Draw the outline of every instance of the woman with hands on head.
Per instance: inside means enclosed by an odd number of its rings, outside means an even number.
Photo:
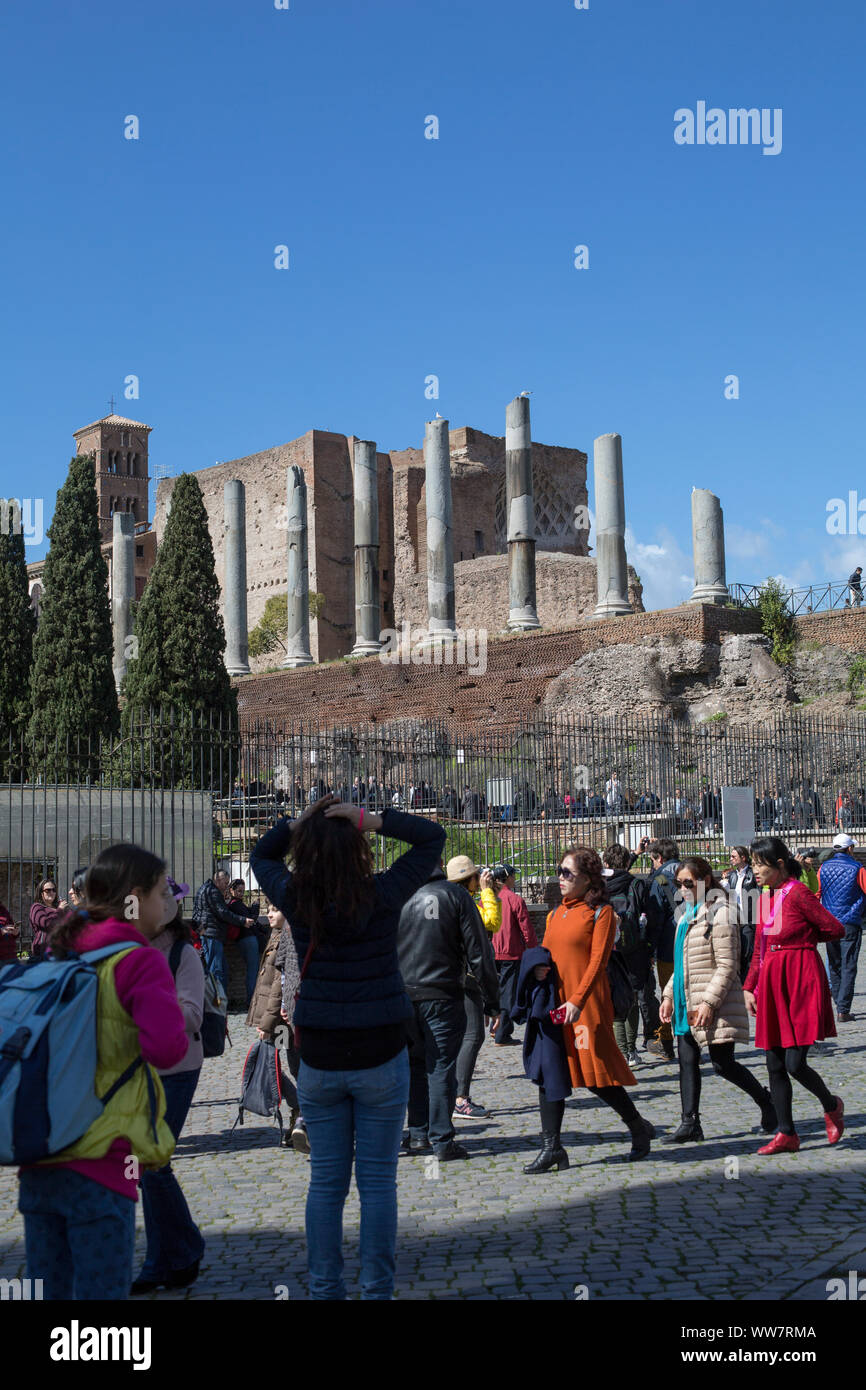
[[[324,795],[295,820],[281,819],[251,849],[250,866],[258,883],[289,924],[301,969],[300,988],[292,1022],[300,1057],[298,1093],[311,1147],[311,1180],[307,1199],[306,1218],[310,1296],[314,1299],[345,1300],[342,1246],[343,1209],[354,1165],[361,1206],[361,1298],[390,1300],[393,1295],[397,1218],[396,1171],[409,1090],[407,1022],[414,1014],[398,968],[397,925],[403,904],[429,879],[441,856],[446,832],[429,819],[389,808],[378,814]],[[367,831],[406,842],[411,847],[384,872],[375,873]]]
[[[563,853],[558,871],[561,905],[548,915],[543,943],[553,959],[553,967],[536,966],[536,978],[543,980],[551,967],[555,972],[558,1002],[565,1010],[562,1032],[573,1086],[586,1089],[610,1106],[624,1121],[632,1137],[629,1161],[641,1160],[649,1155],[654,1129],[639,1113],[624,1088],[637,1082],[617,1044],[613,1029],[614,1014],[606,968],[615,941],[616,913],[606,902],[601,860],[594,849],[576,846]],[[549,1100],[541,1086],[539,1096],[543,1138],[542,1152],[523,1172],[545,1172],[553,1166],[567,1166],[567,1157],[560,1138],[565,1102]]]
[[[661,1022],[672,1023],[678,1051],[682,1120],[669,1142],[682,1143],[704,1139],[699,1110],[701,1090],[700,1058],[702,1045],[707,1045],[714,1072],[747,1093],[760,1108],[762,1130],[767,1133],[775,1132],[777,1118],[770,1094],[752,1073],[734,1059],[735,1043],[749,1041],[748,1017],[739,976],[740,936],[736,910],[724,890],[715,885],[711,866],[703,857],[689,857],[677,869],[678,923],[674,946],[674,971],[665,988],[660,1009]]]

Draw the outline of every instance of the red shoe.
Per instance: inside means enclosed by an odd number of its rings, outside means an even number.
[[[824,1112],[825,1123],[829,1144],[834,1145],[838,1143],[844,1131],[844,1106],[841,1098],[836,1096],[836,1108],[830,1112]]]
[[[788,1136],[778,1131],[770,1142],[757,1150],[759,1155],[770,1155],[782,1152],[797,1152],[800,1147],[800,1139],[796,1134]]]

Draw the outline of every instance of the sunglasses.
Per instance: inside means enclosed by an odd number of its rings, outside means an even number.
[[[678,886],[685,889],[694,890],[695,884],[693,880],[689,879],[678,879],[677,882]]]
[[[558,878],[563,878],[570,882],[575,881],[578,875],[563,866],[559,866],[557,872]]]

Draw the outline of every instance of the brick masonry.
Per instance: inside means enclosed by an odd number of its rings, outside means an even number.
[[[262,719],[280,726],[301,719],[324,727],[400,719],[444,719],[467,732],[492,727],[513,727],[542,704],[549,683],[586,653],[606,646],[640,643],[653,636],[668,635],[704,642],[719,642],[723,634],[757,631],[755,613],[707,605],[687,605],[600,622],[584,618],[571,627],[490,640],[487,647],[487,669],[483,674],[464,665],[384,664],[375,657],[304,669],[246,677],[236,681],[241,719],[245,726]]]

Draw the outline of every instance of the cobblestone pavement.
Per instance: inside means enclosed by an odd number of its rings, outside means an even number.
[[[676,1064],[644,1065],[631,1095],[660,1132],[649,1161],[628,1164],[629,1137],[614,1114],[594,1098],[576,1092],[567,1106],[563,1137],[572,1162],[568,1171],[528,1178],[520,1169],[539,1149],[535,1087],[523,1078],[519,1047],[498,1049],[486,1041],[479,1058],[472,1096],[495,1112],[488,1122],[458,1121],[459,1137],[471,1151],[472,1160],[441,1165],[437,1177],[423,1156],[401,1156],[398,1172],[400,1219],[396,1297],[400,1299],[825,1299],[827,1278],[866,1273],[866,980],[861,969],[854,1024],[839,1025],[840,1038],[814,1054],[815,1066],[845,1102],[848,1128],[839,1146],[829,1149],[818,1102],[795,1086],[795,1115],[802,1142],[800,1154],[758,1158],[757,1111],[748,1097],[704,1067],[702,1114],[706,1142],[681,1146],[664,1145],[680,1118]],[[278,1147],[275,1126],[251,1116],[232,1134],[242,1064],[251,1036],[239,1014],[230,1020],[235,1045],[223,1058],[207,1061],[175,1162],[180,1181],[209,1242],[200,1278],[192,1290],[150,1296],[165,1300],[306,1298],[303,1217],[309,1159]],[[0,1169],[0,1277],[24,1276],[23,1242],[14,1169]],[[350,1292],[357,1291],[359,1207],[354,1185],[345,1210],[347,1277]],[[750,1047],[737,1050],[741,1059],[765,1080],[763,1056]],[[139,1256],[143,1256],[143,1228],[138,1207]]]

